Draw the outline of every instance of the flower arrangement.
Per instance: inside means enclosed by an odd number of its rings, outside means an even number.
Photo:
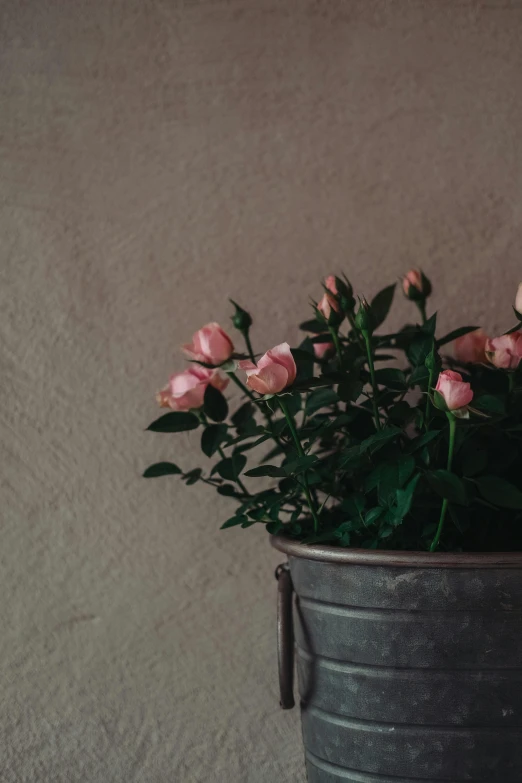
[[[393,301],[396,285],[387,286],[370,302],[355,297],[348,279],[331,276],[325,278],[321,300],[313,303],[314,317],[299,326],[308,335],[295,350],[284,341],[260,356],[253,349],[250,336],[252,316],[235,302],[232,322],[245,342],[245,353],[236,351],[231,339],[216,322],[202,327],[182,349],[192,364],[173,376],[158,396],[159,405],[170,410],[148,426],[151,432],[169,433],[200,429],[202,453],[212,462],[209,470],[197,468],[187,471],[170,462],[155,463],[144,472],[146,478],[178,474],[188,486],[201,481],[234,500],[237,510],[221,527],[264,525],[268,532],[310,543],[318,542],[373,549],[469,551],[522,551],[522,389],[520,367],[522,348],[522,283],[515,298],[516,325],[502,336],[490,338],[477,326],[464,326],[442,337],[437,336],[437,314],[426,314],[432,284],[420,270],[410,270],[401,282],[404,295],[418,307],[418,319],[394,333],[380,333]],[[230,380],[239,387],[243,400],[231,415],[224,392]],[[452,343],[452,356],[445,352]]]

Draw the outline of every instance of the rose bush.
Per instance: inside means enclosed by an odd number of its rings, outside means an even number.
[[[173,375],[158,395],[159,406],[170,408],[147,429],[165,434],[199,429],[203,454],[210,462],[207,468],[180,468],[176,462],[154,463],[145,472],[146,478],[177,474],[189,485],[200,483],[214,488],[236,508],[222,527],[264,525],[269,532],[305,541],[369,548],[446,551],[522,550],[522,288],[515,295],[516,324],[504,334],[489,338],[478,326],[465,326],[439,337],[436,313],[426,313],[432,284],[421,270],[410,270],[402,280],[403,293],[418,307],[418,320],[390,333],[382,329],[394,297],[395,285],[383,289],[369,303],[362,297],[357,304],[350,281],[330,275],[324,279],[323,290],[313,308],[313,318],[300,325],[306,336],[296,349],[283,342],[261,355],[255,353],[251,341],[252,316],[235,302],[232,322],[244,340],[245,351],[237,351],[230,336],[214,321],[199,329],[183,350],[191,365]],[[230,379],[241,398],[222,394]],[[260,476],[265,479],[260,489],[255,482]]]

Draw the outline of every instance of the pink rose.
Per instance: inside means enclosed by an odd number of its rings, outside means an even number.
[[[202,407],[206,388],[210,384],[221,391],[226,387],[229,381],[217,371],[195,365],[184,371],[170,376],[169,385],[158,393],[157,400],[161,407],[167,407],[176,411],[186,411]]]
[[[323,316],[328,323],[332,310],[340,314],[341,310],[340,306],[336,298],[329,292],[325,292],[322,298],[318,304],[317,309]]]
[[[514,370],[518,367],[522,358],[522,335],[519,331],[492,339],[487,339],[485,350],[487,358],[495,367],[508,370]]]
[[[454,411],[464,408],[470,403],[473,398],[473,393],[469,383],[463,381],[462,377],[459,373],[449,370],[442,371],[438,378],[436,389],[441,395],[450,411]]]
[[[259,360],[257,365],[247,360],[239,361],[239,367],[247,372],[247,385],[255,391],[261,394],[277,394],[294,382],[297,373],[295,362],[291,353],[289,344],[285,342],[267,351]]]
[[[336,279],[334,275],[330,275],[325,278],[324,284],[325,288],[333,294],[336,295],[339,293],[337,287]]]
[[[482,329],[478,329],[456,339],[454,343],[454,354],[456,359],[463,363],[482,363],[486,361],[485,348],[488,337]]]
[[[335,351],[334,343],[329,341],[313,343],[313,349],[315,357],[319,360],[325,359]]]
[[[423,286],[422,275],[419,269],[411,269],[406,275],[403,279],[403,288],[404,292],[408,297],[410,286],[414,287],[418,292],[422,294],[423,290]]]
[[[522,283],[520,283],[517,291],[515,303],[515,309],[518,313],[522,314]]]
[[[217,323],[213,322],[204,326],[193,335],[192,343],[182,346],[183,351],[190,359],[208,364],[217,365],[221,364],[229,359],[233,353],[234,347],[231,340],[221,327]]]

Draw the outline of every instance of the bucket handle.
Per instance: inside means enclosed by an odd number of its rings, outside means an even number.
[[[278,565],[275,574],[278,584],[277,613],[277,639],[278,661],[280,696],[280,705],[282,709],[292,709],[295,705],[293,690],[294,666],[294,641],[292,612],[293,600],[293,586],[288,563]]]

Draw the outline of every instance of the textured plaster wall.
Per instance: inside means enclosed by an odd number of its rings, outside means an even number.
[[[156,414],[153,395],[171,371],[182,366],[175,347],[208,319],[228,324],[228,295],[253,308],[257,349],[298,336],[293,323],[307,316],[307,297],[318,293],[319,276],[344,269],[369,296],[411,264],[421,264],[434,281],[442,325],[450,328],[466,320],[497,328],[511,326],[510,302],[521,271],[522,173],[522,3],[469,0],[153,0],[97,0],[5,2],[0,7],[0,347],[1,539],[0,568],[0,780],[4,783],[303,783],[298,713],[280,713],[276,684],[274,555],[261,531],[218,532],[231,507],[208,488],[186,488],[176,480],[141,481],[142,467],[159,458],[173,458],[188,469],[199,464],[197,438],[154,436],[142,430]]]

